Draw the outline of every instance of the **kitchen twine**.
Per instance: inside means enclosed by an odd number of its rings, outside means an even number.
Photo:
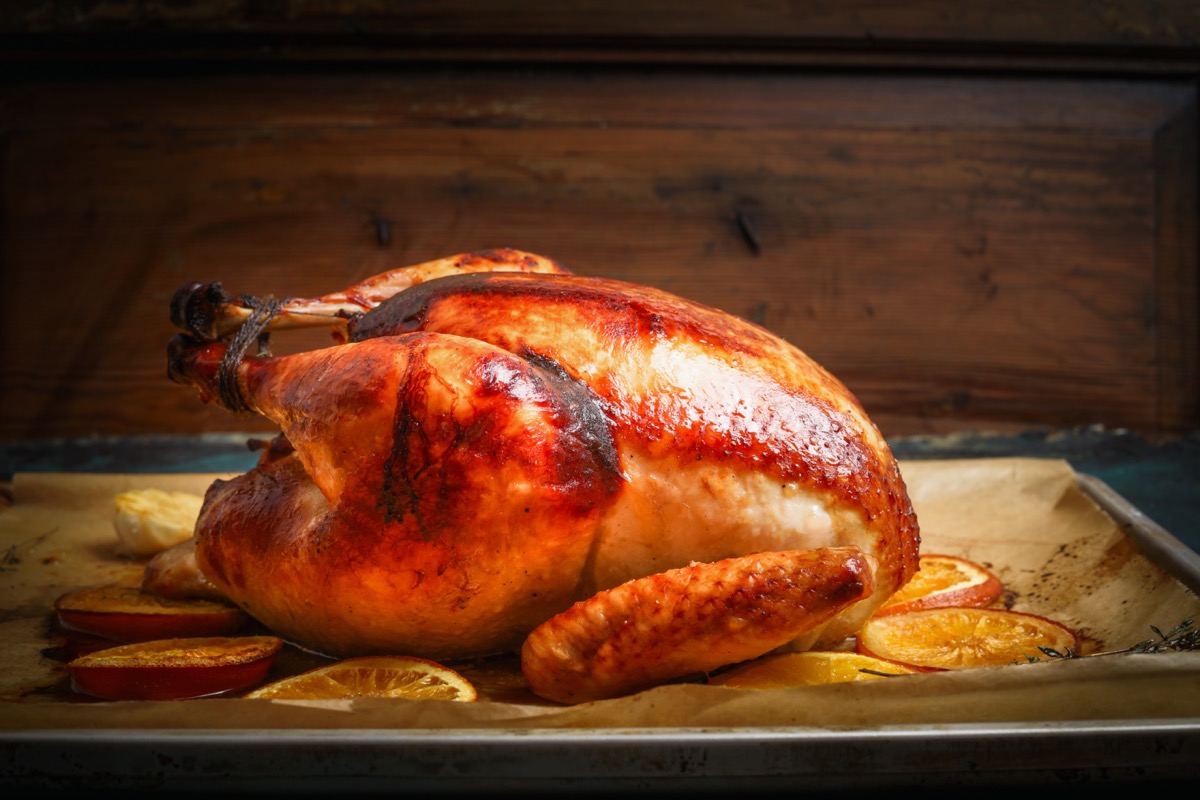
[[[252,409],[245,399],[237,375],[237,369],[253,343],[258,342],[258,355],[268,354],[269,334],[266,329],[270,321],[280,310],[282,302],[270,296],[263,298],[241,296],[242,302],[252,309],[252,313],[238,329],[230,341],[218,369],[217,390],[221,403],[232,411],[239,413],[250,413]]]

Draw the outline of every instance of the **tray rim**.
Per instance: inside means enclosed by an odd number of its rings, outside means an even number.
[[[346,730],[139,731],[119,730],[0,732],[0,786],[237,790],[307,791],[403,789],[441,792],[589,788],[715,788],[724,782],[744,790],[779,788],[800,781],[811,791],[904,786],[1035,784],[1087,785],[1192,781],[1200,774],[1200,718],[1171,720],[913,725],[854,730],[800,728],[666,729],[533,729],[507,732],[458,729]]]
[[[1200,596],[1200,555],[1171,533],[1158,524],[1101,479],[1093,475],[1076,472],[1077,483],[1082,491],[1092,499],[1121,526],[1124,531],[1148,559],[1174,576],[1192,592]]]

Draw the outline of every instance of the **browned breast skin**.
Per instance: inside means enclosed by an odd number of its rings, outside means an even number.
[[[349,325],[353,341],[418,330],[452,334],[488,342],[523,357],[550,364],[588,387],[600,404],[617,438],[638,444],[658,454],[671,452],[685,458],[721,460],[833,491],[872,518],[884,518],[907,540],[916,524],[896,464],[874,425],[846,387],[802,352],[753,324],[650,288],[596,278],[492,273],[448,278],[423,284],[396,296]]]

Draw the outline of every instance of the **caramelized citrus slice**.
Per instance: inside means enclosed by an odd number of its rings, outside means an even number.
[[[361,697],[383,697],[417,699],[440,699],[456,701],[475,701],[478,693],[470,682],[454,670],[432,661],[407,656],[367,656],[347,659],[267,684],[247,694],[247,698],[284,699],[335,699]]]
[[[948,607],[981,607],[989,605],[999,597],[1003,588],[1000,580],[982,565],[966,559],[948,555],[922,554],[919,561],[919,569],[907,583],[876,611],[876,616],[880,616],[924,609]]]
[[[283,640],[272,636],[245,637],[210,637],[167,639],[121,645],[82,656],[67,664],[73,690],[108,700],[170,700],[214,695],[247,688],[259,684],[265,679]]]
[[[124,642],[138,642],[169,638],[219,636],[232,634],[248,623],[249,617],[241,609],[219,602],[200,600],[171,600],[145,592],[134,586],[110,585],[82,589],[64,594],[54,603],[58,619],[64,628]]]
[[[1062,653],[1078,650],[1079,642],[1076,633],[1058,622],[1036,615],[1000,609],[946,608],[923,610],[871,618],[857,635],[857,652],[928,670],[950,670],[984,666],[997,666],[1046,658],[1040,647],[1047,647]]]
[[[853,652],[829,651],[811,651],[772,655],[742,664],[710,679],[708,684],[753,689],[771,689],[818,685],[874,679],[891,675],[909,674],[917,671],[905,665]]]

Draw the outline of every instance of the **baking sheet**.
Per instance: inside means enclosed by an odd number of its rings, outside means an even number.
[[[0,729],[0,765],[7,780],[43,785],[203,785],[373,789],[403,779],[405,788],[498,788],[507,781],[564,788],[584,780],[631,786],[725,780],[767,788],[802,777],[809,788],[984,781],[1056,781],[1072,770],[1107,780],[1195,777],[1200,758],[1200,653],[1169,653],[1088,659],[770,692],[692,685],[667,686],[618,700],[567,708],[498,702],[469,704],[377,700],[263,704],[227,699],[157,703],[70,704],[27,691],[32,650],[45,649],[45,617],[54,597],[75,585],[105,581],[129,566],[111,558],[111,523],[98,510],[120,486],[205,486],[212,476],[57,476],[16,480],[17,503],[0,515],[0,541],[24,568],[7,570],[0,657],[4,668]],[[911,462],[903,466],[922,525],[925,551],[952,552],[991,564],[1010,589],[1013,608],[1047,614],[1081,628],[1097,647],[1129,646],[1198,612],[1196,555],[1093,478],[1075,474],[1065,462],[1036,459],[974,459],[954,462]],[[39,654],[31,671],[57,668]]]

